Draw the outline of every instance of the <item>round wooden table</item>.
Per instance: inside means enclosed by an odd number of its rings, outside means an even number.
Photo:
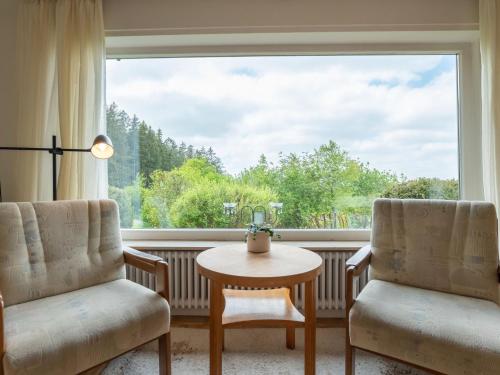
[[[287,348],[293,349],[295,345],[295,327],[305,327],[305,375],[315,374],[316,313],[316,278],[321,273],[322,261],[321,257],[313,252],[301,248],[273,243],[268,253],[251,253],[246,250],[246,244],[237,245],[230,245],[209,249],[199,254],[197,258],[198,272],[210,280],[210,375],[222,375],[223,329],[233,327],[285,327]],[[295,308],[293,292],[295,284],[305,283],[304,316]],[[223,289],[226,285],[253,288],[275,288],[264,290]]]

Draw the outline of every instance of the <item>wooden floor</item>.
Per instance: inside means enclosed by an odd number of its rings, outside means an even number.
[[[171,324],[173,327],[188,328],[196,328],[209,329],[209,321],[207,316],[184,316],[180,315],[178,316],[172,316]],[[317,328],[345,328],[345,320],[342,318],[317,318]]]

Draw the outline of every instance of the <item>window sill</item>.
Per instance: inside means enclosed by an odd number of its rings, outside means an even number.
[[[243,241],[246,229],[122,229],[121,233],[124,241],[166,241],[189,242],[206,241],[210,242],[227,241],[234,241],[238,242]],[[276,229],[275,233],[280,236],[280,240],[284,242],[292,241],[295,242],[330,242],[334,241],[347,242],[355,241],[368,242],[370,239],[371,231],[358,229]],[[275,235],[274,241],[277,240]]]
[[[201,251],[215,247],[233,244],[240,244],[244,242],[240,241],[199,241],[177,240],[124,240],[125,245],[139,250],[154,251],[182,250],[185,251]],[[284,245],[296,246],[315,251],[355,251],[368,244],[369,244],[369,241],[273,241]]]

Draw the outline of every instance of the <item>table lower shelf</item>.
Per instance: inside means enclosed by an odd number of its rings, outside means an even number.
[[[287,287],[278,289],[260,290],[248,290],[224,289],[223,293],[225,300],[225,308],[222,317],[222,325],[225,327],[263,327],[267,326],[278,327],[300,327],[304,326],[305,318],[295,307],[290,298],[290,291]]]

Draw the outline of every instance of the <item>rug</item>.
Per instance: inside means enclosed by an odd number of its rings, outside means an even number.
[[[292,350],[287,349],[285,345],[285,329],[232,329],[226,331],[225,350],[223,354],[223,375],[288,375],[303,374],[303,329],[297,329],[296,340],[296,349]],[[172,375],[207,375],[209,366],[208,345],[210,332],[206,329],[182,328],[172,328]],[[344,375],[344,330],[339,328],[318,328],[317,333],[317,375]],[[149,375],[158,374],[158,355],[157,342],[144,346],[132,352],[126,354],[110,362],[104,370],[102,375]],[[356,360],[356,375],[427,375],[427,373],[366,353],[357,351]]]

